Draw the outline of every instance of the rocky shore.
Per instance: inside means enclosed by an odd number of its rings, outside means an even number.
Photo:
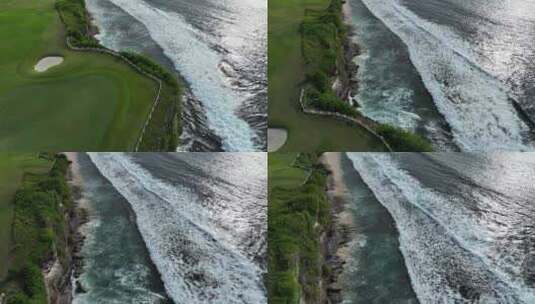
[[[331,207],[330,211],[332,220],[329,226],[322,235],[320,240],[322,255],[324,259],[324,265],[321,285],[322,289],[320,303],[334,304],[343,302],[342,293],[342,288],[339,279],[347,260],[349,252],[348,244],[351,239],[352,215],[345,209],[347,190],[346,186],[343,180],[343,174],[341,166],[342,154],[338,152],[327,152],[322,155],[322,163],[330,172],[327,182],[327,194]]]
[[[347,27],[347,31],[343,37],[342,47],[343,49],[343,53],[338,63],[337,70],[338,68],[336,82],[333,84],[333,88],[337,96],[341,99],[348,102],[352,105],[358,106],[353,98],[357,95],[359,87],[359,82],[357,76],[359,69],[359,65],[353,60],[361,54],[361,48],[352,38],[355,34],[353,25],[351,23],[351,15],[349,3],[345,2],[342,7],[342,17]]]
[[[85,238],[78,229],[89,220],[87,211],[81,204],[82,199],[81,192],[81,182],[77,170],[76,155],[73,153],[66,153],[71,164],[66,178],[71,191],[71,195],[74,202],[74,207],[65,214],[65,222],[68,229],[65,236],[65,241],[66,247],[61,250],[66,254],[61,258],[57,255],[45,265],[43,270],[49,303],[66,304],[72,303],[73,289],[77,292],[83,292],[83,289],[76,279],[81,274],[83,266],[83,258],[81,254],[81,250]]]

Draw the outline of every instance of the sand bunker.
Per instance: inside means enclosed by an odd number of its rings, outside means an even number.
[[[38,72],[43,72],[54,66],[61,64],[64,60],[63,57],[57,56],[48,56],[50,57],[45,57],[40,60],[39,61],[34,67],[34,70]]]
[[[276,151],[282,147],[285,143],[287,139],[287,132],[285,129],[275,128],[268,128],[268,152],[272,152]]]

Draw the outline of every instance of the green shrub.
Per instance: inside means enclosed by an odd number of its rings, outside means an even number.
[[[46,299],[46,293],[43,276],[39,267],[33,264],[29,264],[23,269],[24,287],[24,291],[30,298],[35,299]]]
[[[384,138],[388,143],[394,151],[401,152],[431,152],[433,149],[431,144],[427,140],[420,136],[390,125],[383,124],[376,127],[376,132]]]
[[[306,102],[311,106],[319,110],[331,112],[335,112],[343,114],[352,117],[358,116],[358,111],[353,107],[340,99],[330,90],[321,93],[315,90],[308,90],[306,94]]]
[[[119,53],[132,62],[140,67],[145,71],[155,76],[160,79],[173,88],[178,90],[178,83],[173,75],[163,68],[160,65],[143,55],[131,52],[124,51]]]
[[[30,299],[24,293],[19,291],[7,296],[7,303],[5,304],[30,304]]]
[[[319,91],[323,92],[329,89],[329,77],[322,71],[319,69],[307,74],[307,81],[312,84],[313,87]]]
[[[299,303],[300,298],[310,299],[317,298],[319,294],[319,281],[322,271],[319,243],[319,238],[323,227],[330,224],[329,204],[324,190],[326,179],[326,172],[321,165],[317,165],[317,155],[303,152],[296,161],[297,165],[301,168],[307,168],[311,170],[310,176],[305,184],[295,189],[276,187],[271,190],[269,196],[270,208],[268,208],[268,269],[267,282],[269,303]]]
[[[65,213],[69,211],[63,207],[72,205],[70,191],[66,183],[66,177],[69,161],[63,156],[57,156],[53,166],[48,174],[26,174],[23,179],[23,183],[20,189],[16,192],[13,203],[14,213],[12,226],[13,240],[12,248],[13,264],[9,270],[10,278],[16,281],[23,290],[15,292],[8,299],[8,303],[30,303],[34,304],[47,303],[47,296],[40,265],[54,256],[54,251],[56,247],[58,257],[64,257],[65,235]]]
[[[343,67],[345,59],[344,55],[343,42],[346,38],[346,27],[343,23],[342,18],[342,6],[343,2],[340,0],[332,0],[328,8],[321,11],[307,10],[305,14],[305,18],[301,26],[302,40],[302,49],[303,55],[306,65],[306,81],[312,88],[307,94],[308,105],[320,110],[339,113],[354,117],[358,115],[358,111],[352,106],[336,97],[331,86],[332,80],[339,66],[340,73],[344,74]]]

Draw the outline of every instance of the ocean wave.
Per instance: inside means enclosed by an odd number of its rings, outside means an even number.
[[[463,150],[469,151],[492,150],[533,150],[534,146],[526,140],[529,128],[519,117],[511,101],[512,95],[509,88],[478,65],[480,59],[476,53],[471,51],[470,44],[446,26],[438,25],[420,18],[397,1],[378,1],[362,0],[369,10],[378,18],[408,46],[411,61],[420,74],[425,86],[432,95],[437,108],[451,127],[455,143]]]
[[[440,193],[425,187],[415,178],[403,170],[398,165],[389,155],[369,154],[348,154],[355,168],[380,202],[384,205],[393,216],[400,234],[400,246],[416,293],[422,303],[512,303],[531,303],[535,301],[533,288],[528,286],[523,273],[524,269],[525,252],[521,244],[509,243],[505,245],[500,242],[503,235],[498,226],[488,223],[493,219],[483,218],[470,209],[470,203],[464,201],[462,196],[451,196],[445,197]],[[474,199],[484,205],[491,199],[482,192],[474,194]]]
[[[103,175],[130,204],[136,215],[136,222],[154,263],[161,275],[167,292],[176,303],[262,303],[266,301],[262,281],[263,269],[241,252],[232,239],[233,236],[218,228],[209,209],[202,208],[196,193],[178,185],[168,185],[163,181],[155,178],[147,171],[130,160],[128,156],[114,153],[91,153],[90,158]]]
[[[223,141],[223,148],[227,151],[253,151],[257,150],[253,141],[256,135],[253,129],[239,115],[238,111],[246,99],[250,97],[248,93],[235,90],[229,83],[229,78],[219,68],[225,58],[213,47],[216,43],[213,37],[200,31],[191,25],[180,15],[171,11],[167,11],[157,8],[142,0],[108,0],[140,22],[146,27],[153,40],[162,48],[164,53],[174,64],[177,69],[190,85],[193,93],[202,103],[206,110],[209,125]],[[95,5],[90,5],[93,10],[98,10]],[[114,40],[112,36],[107,40]],[[110,41],[110,45],[116,45]],[[105,31],[101,35],[106,35]]]

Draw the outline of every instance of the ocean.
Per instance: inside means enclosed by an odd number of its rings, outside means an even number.
[[[183,122],[184,126],[180,150],[199,151],[221,150],[230,151],[265,151],[267,137],[267,0],[227,0],[223,1],[207,0],[196,1],[176,0],[87,0],[87,7],[99,29],[96,37],[107,47],[117,50],[133,50],[151,55],[162,64],[174,70],[184,79],[188,88],[184,102]]]
[[[132,298],[122,302],[114,296],[114,290],[109,286],[110,297],[101,297],[107,294],[101,291],[99,301],[103,303],[184,303],[263,303],[267,301],[263,279],[266,271],[267,195],[267,160],[265,154],[257,153],[139,153],[133,154],[111,153],[89,153],[91,162],[106,180],[108,185],[127,205],[131,213],[129,225],[134,226],[145,249],[138,249],[140,255],[145,252],[148,259],[144,265],[139,266],[144,269],[152,268],[160,283],[160,289],[156,288],[149,293],[142,289],[138,291],[146,297],[154,292],[155,296],[142,301]],[[145,277],[123,276],[122,268],[134,271],[138,265],[123,262],[107,270],[93,269],[89,261],[81,278],[83,286],[91,286],[88,281],[106,280],[106,272],[112,272],[117,281],[149,282]],[[92,247],[89,241],[83,246],[85,260],[113,259],[113,250],[119,254],[118,258],[129,253],[124,251],[128,244],[110,247],[111,252],[101,253],[101,241],[108,243],[113,242],[97,239]],[[97,226],[88,232],[90,241],[105,226],[119,224],[100,221],[100,226],[90,221],[88,227]],[[88,295],[95,292],[89,287]]]
[[[136,216],[125,199],[117,191],[110,182],[105,179],[86,154],[80,153],[76,155],[81,182],[81,205],[88,209],[89,217],[89,222],[81,227],[81,231],[86,238],[81,252],[85,264],[79,282],[86,292],[75,291],[73,303],[78,304],[111,303],[149,303],[168,304],[172,303],[166,293],[158,272],[152,261],[136,225]]]
[[[349,2],[351,21],[356,30],[355,40],[363,47],[364,53],[356,59],[361,65],[359,76],[361,83],[357,98],[364,114],[379,121],[394,124],[419,133],[431,139],[439,150],[481,151],[486,150],[534,150],[534,143],[532,130],[535,109],[531,101],[535,93],[535,50],[532,43],[535,38],[535,33],[531,30],[535,25],[535,1],[499,0],[432,0],[426,1],[406,0],[379,1],[375,0],[354,0]]]
[[[350,159],[342,154],[341,163],[343,178],[347,190],[344,195],[345,208],[350,214],[352,221],[350,228],[351,232],[346,264],[343,272],[339,278],[339,282],[343,289],[342,294],[344,304],[393,303],[400,304],[418,304],[404,260],[403,256],[400,250],[399,235],[394,220],[388,211],[377,199],[354,168]]]
[[[535,154],[525,153],[500,153],[490,154],[444,153],[423,154],[411,153],[381,154],[367,153],[348,153],[351,163],[375,198],[391,215],[399,234],[399,245],[413,289],[420,303],[535,303],[535,188],[533,181],[535,174]]]

